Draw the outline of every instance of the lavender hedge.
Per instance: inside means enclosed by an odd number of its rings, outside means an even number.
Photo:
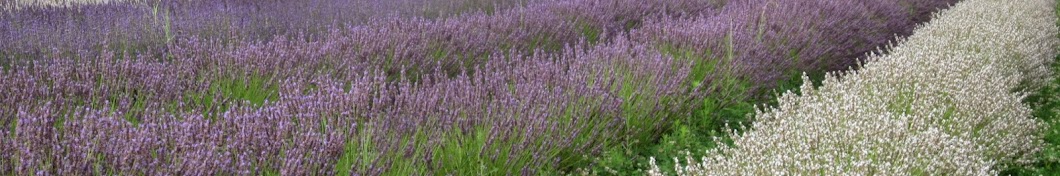
[[[392,74],[403,68],[408,69],[426,67],[441,61],[449,71],[458,70],[462,62],[466,65],[481,64],[492,52],[514,50],[525,52],[540,50],[555,52],[567,45],[574,45],[587,40],[595,42],[637,26],[644,19],[666,16],[677,16],[706,13],[718,4],[712,0],[678,1],[586,1],[531,2],[526,6],[490,13],[471,13],[459,16],[434,20],[422,18],[372,18],[371,14],[352,13],[347,10],[374,6],[358,2],[246,2],[242,1],[202,2],[165,1],[153,4],[120,4],[79,7],[73,9],[61,8],[28,9],[6,14],[0,21],[0,27],[5,29],[0,38],[13,41],[0,46],[8,60],[24,60],[15,58],[36,57],[58,50],[65,52],[81,50],[98,51],[105,42],[108,48],[120,52],[128,51],[137,54],[152,54],[158,57],[169,53],[170,46],[182,39],[195,38],[219,41],[229,44],[247,42],[270,41],[277,36],[314,42],[324,41],[336,43],[344,50],[332,52],[336,56],[384,65]],[[288,40],[294,45],[308,42]],[[95,20],[112,17],[118,20]]]
[[[0,74],[0,104],[0,126],[10,127],[0,131],[0,170],[12,173],[96,174],[288,174],[388,174],[411,175],[434,174],[554,174],[597,163],[592,160],[607,151],[651,144],[672,127],[671,121],[711,120],[701,113],[715,112],[703,102],[743,100],[756,94],[752,89],[768,89],[784,72],[852,63],[841,59],[883,43],[890,35],[906,33],[921,13],[942,5],[910,0],[902,3],[838,1],[732,1],[717,11],[712,8],[719,4],[708,1],[639,2],[615,1],[574,1],[535,5],[492,14],[474,14],[437,20],[409,19],[382,21],[327,32],[325,41],[312,36],[280,34],[275,39],[226,41],[215,38],[181,37],[155,39],[167,41],[159,51],[127,52],[106,41],[92,49],[46,49],[24,64],[13,64]],[[773,5],[802,7],[800,11],[769,8]],[[789,61],[793,49],[800,60]],[[685,40],[694,36],[709,42]]]
[[[8,9],[0,18],[6,28],[3,38],[20,42],[11,44],[21,48],[4,47],[8,52],[46,50],[55,48],[76,47],[89,50],[108,39],[108,44],[129,47],[112,49],[141,50],[145,47],[156,49],[163,47],[175,37],[201,37],[231,40],[242,38],[266,40],[276,35],[325,32],[331,27],[340,27],[344,25],[359,25],[374,19],[398,17],[410,17],[433,18],[425,15],[439,16],[454,15],[488,9],[494,12],[539,1],[532,0],[519,0],[484,2],[473,0],[443,1],[398,1],[352,0],[282,1],[249,1],[237,0],[215,1],[182,1],[168,0],[161,1],[83,2],[89,5],[60,5],[67,3],[79,3],[75,1],[36,1],[42,4],[16,9]]]
[[[916,33],[892,48],[889,54],[871,56],[859,70],[830,74],[819,89],[805,83],[799,94],[788,92],[779,98],[780,106],[766,109],[756,115],[755,129],[736,137],[733,146],[710,150],[709,156],[700,159],[686,158],[687,164],[679,164],[676,174],[681,175],[730,175],[797,174],[856,175],[871,174],[894,175],[997,175],[999,170],[1032,163],[1043,147],[1043,122],[1033,117],[1031,107],[1023,102],[1028,94],[1053,82],[1052,71],[1049,67],[1057,53],[1058,41],[1054,0],[1040,0],[1019,2],[995,0],[968,0],[938,14],[935,20],[917,29]],[[650,175],[659,175],[669,171],[653,168]]]
[[[428,68],[440,64],[447,73],[456,74],[459,70],[472,68],[488,61],[491,54],[498,53],[532,53],[537,52],[556,53],[568,46],[588,47],[619,33],[638,27],[641,21],[657,18],[709,13],[718,2],[711,0],[681,1],[630,1],[626,0],[604,1],[593,1],[585,0],[535,4],[494,14],[474,14],[437,20],[408,19],[373,21],[363,26],[354,26],[349,29],[330,33],[324,38],[331,38],[327,42],[334,43],[339,50],[330,52],[334,57],[379,65],[391,75],[397,75],[401,70],[414,75],[430,74],[420,68]],[[292,45],[298,45],[306,42],[292,40]]]

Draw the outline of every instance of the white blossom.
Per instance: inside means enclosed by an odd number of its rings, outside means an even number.
[[[821,87],[815,89],[808,83],[801,88],[802,95],[787,93],[778,98],[779,106],[757,113],[752,130],[734,138],[734,146],[711,150],[699,160],[688,158],[688,165],[677,164],[678,175],[994,175],[999,170],[1017,164],[1027,164],[1043,145],[1043,123],[1032,116],[1030,107],[1020,102],[1026,94],[1048,83],[1052,74],[1048,67],[1056,53],[1058,43],[1054,0],[967,0],[935,15],[933,21],[919,27],[914,34],[893,47],[888,54],[870,56],[860,70],[829,74]],[[651,163],[651,174],[664,173]]]

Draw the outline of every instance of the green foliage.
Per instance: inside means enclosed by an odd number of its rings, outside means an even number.
[[[599,131],[600,129],[610,127],[606,124],[612,119],[598,116],[590,117],[576,117],[571,112],[579,108],[587,108],[583,105],[592,105],[594,100],[584,99],[580,99],[579,102],[568,105],[568,111],[556,120],[561,124],[573,124],[577,123],[577,131],[582,131],[576,134],[570,142],[576,146],[580,145],[599,146],[610,146],[615,145],[618,140],[607,137],[594,136],[590,131]],[[544,152],[554,156],[560,160],[557,170],[567,170],[579,167],[583,167],[589,163],[589,154],[577,149],[578,148],[559,148],[556,150]],[[565,130],[551,131],[546,136],[569,136],[573,135],[573,129]],[[535,145],[543,145],[545,138],[539,138],[534,141]]]
[[[210,88],[205,92],[189,92],[185,97],[185,102],[190,102],[203,110],[203,116],[210,118],[214,118],[221,113],[227,111],[231,107],[238,107],[235,105],[246,103],[253,107],[259,107],[265,104],[266,101],[276,101],[279,96],[279,87],[275,84],[271,83],[267,77],[251,74],[241,78],[227,77],[223,77],[210,81]]]
[[[686,156],[702,157],[703,150],[715,148],[721,145],[731,145],[730,132],[739,132],[745,130],[745,125],[751,123],[756,104],[775,106],[777,93],[788,91],[798,92],[803,82],[803,72],[795,70],[788,71],[789,78],[778,83],[773,92],[762,92],[764,95],[753,95],[751,82],[730,73],[727,65],[735,56],[730,46],[720,53],[686,49],[663,43],[655,47],[661,52],[677,59],[692,63],[689,88],[699,87],[712,92],[699,103],[687,105],[694,107],[692,116],[674,119],[665,127],[661,137],[645,139],[646,145],[636,145],[624,144],[606,149],[603,154],[593,160],[593,165],[580,171],[584,174],[605,175],[642,175],[646,169],[649,157],[655,157],[657,165],[663,170],[672,170],[675,162],[674,158],[682,159]],[[806,73],[815,86],[820,86],[825,76],[823,70]]]
[[[363,171],[368,169],[372,163],[379,159],[379,154],[372,142],[371,128],[360,128],[356,134],[357,139],[353,139],[346,142],[344,146],[344,151],[333,169],[338,173],[335,175],[350,175],[356,171]]]
[[[624,23],[623,28],[626,31],[630,31],[631,29],[638,28],[641,26],[642,26],[643,22],[640,20],[629,20]]]
[[[15,62],[18,61],[23,60],[27,60],[27,58],[33,58],[27,55],[29,54],[25,54],[18,52],[0,51],[0,72],[10,72],[15,65]]]
[[[691,71],[689,74],[689,80],[692,80],[690,87],[699,87],[707,75],[716,71],[717,66],[720,61],[716,59],[704,59],[712,55],[712,51],[708,50],[704,51],[696,51],[677,47],[666,43],[664,43],[657,46],[660,52],[675,58],[681,61],[693,63]]]
[[[561,51],[564,47],[564,43],[559,41],[559,40],[550,35],[545,35],[534,35],[528,43],[528,48],[525,48],[524,53],[532,53],[538,49],[549,52]]]
[[[137,93],[132,96],[132,103],[130,108],[128,112],[125,112],[124,117],[125,119],[135,125],[138,125],[142,119],[139,119],[140,114],[144,112],[146,109],[147,102],[150,95],[146,93]]]
[[[74,107],[83,107],[100,108],[107,107],[111,111],[108,113],[120,113],[125,120],[135,126],[141,124],[141,117],[146,110],[154,95],[148,91],[142,90],[144,88],[132,87],[121,87],[119,91],[113,93],[102,97],[72,97],[66,101],[74,105],[63,111],[66,113],[72,113]],[[62,124],[66,119],[66,117],[57,117],[55,127],[60,129]],[[102,86],[102,80],[98,80],[97,86]],[[124,104],[127,106],[122,106]]]
[[[578,27],[577,27],[580,33],[589,44],[594,45],[600,41],[602,30],[600,27],[593,26],[590,24],[583,22],[580,22],[580,21],[576,23]]]
[[[435,174],[444,175],[508,175],[520,173],[523,168],[517,166],[523,166],[533,168],[539,168],[544,166],[536,166],[531,163],[533,158],[529,151],[511,151],[521,140],[492,140],[490,134],[489,128],[483,126],[479,126],[468,134],[461,133],[458,129],[456,132],[446,134],[447,136],[443,138],[442,144],[434,148],[432,156],[433,161],[436,166],[434,170]],[[535,141],[540,145],[544,141]]]
[[[275,101],[278,96],[278,86],[270,84],[268,84],[266,78],[258,76],[249,76],[249,78],[244,80],[234,79],[223,79],[215,81],[211,86],[211,91],[220,93],[223,98],[239,101],[246,101],[255,106],[261,106],[267,100]]]
[[[433,52],[430,53],[430,57],[435,60],[440,60],[444,59],[448,56],[450,52],[442,48],[437,48],[431,51]]]
[[[410,149],[414,152],[408,155],[401,156],[402,152],[393,153],[388,157],[391,163],[390,168],[382,175],[393,175],[397,176],[410,175],[423,175],[429,172],[427,165],[421,162],[417,162],[419,158],[424,158],[427,154],[427,138],[425,133],[417,133],[410,136],[401,137],[401,143],[398,149],[403,149],[407,150]],[[394,138],[398,136],[390,136]]]
[[[643,136],[623,144],[607,148],[602,155],[593,160],[593,165],[581,171],[585,174],[618,175],[644,174],[642,170],[646,170],[649,157],[656,157],[660,167],[673,167],[673,157],[685,157],[689,151],[698,151],[719,146],[715,141],[727,141],[727,131],[732,127],[737,127],[750,122],[749,114],[754,112],[754,104],[761,101],[756,101],[749,96],[752,87],[751,83],[735,75],[731,75],[723,63],[729,63],[735,56],[730,46],[718,56],[712,51],[705,51],[686,49],[664,43],[656,46],[659,51],[681,61],[692,63],[689,85],[690,89],[699,88],[712,91],[703,101],[688,106],[695,107],[691,117],[673,119],[664,126],[660,136]],[[801,83],[800,75],[796,75],[793,79],[780,84],[782,88],[797,88]],[[627,105],[623,107],[626,112],[637,112],[631,107]],[[633,95],[622,91],[624,97],[637,98]],[[672,168],[665,168],[662,170],[672,170]]]

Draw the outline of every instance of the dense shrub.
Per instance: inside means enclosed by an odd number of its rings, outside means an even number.
[[[1056,54],[1058,39],[1052,0],[1022,1],[968,0],[938,14],[933,21],[917,29],[913,35],[893,48],[886,55],[872,56],[859,70],[828,75],[821,87],[815,89],[805,83],[799,95],[789,92],[779,98],[780,106],[757,113],[751,130],[735,138],[732,146],[708,151],[707,157],[699,159],[687,158],[687,164],[679,166],[676,173],[680,175],[712,175],[815,174],[882,174],[887,175],[926,174],[987,175],[1012,166],[1029,163],[1042,146],[1042,122],[1032,117],[1030,108],[1021,102],[1027,91],[1032,91],[1051,81],[1049,63]],[[655,168],[650,172],[656,176],[664,172]]]
[[[750,107],[732,107],[734,103],[753,100],[792,74],[803,71],[842,68],[854,63],[850,59],[886,42],[891,36],[908,34],[921,15],[945,5],[944,1],[927,0],[877,1],[796,1],[792,0],[700,1],[575,0],[538,3],[492,12],[474,12],[443,18],[371,18],[363,23],[353,22],[363,14],[345,14],[343,3],[322,7],[322,1],[163,1],[153,4],[118,4],[61,8],[24,9],[0,15],[0,57],[27,59],[5,64],[0,76],[0,137],[0,170],[11,173],[94,174],[254,175],[281,174],[443,175],[558,174],[579,168],[609,165],[595,159],[600,155],[617,156],[614,151],[651,149],[678,128],[709,127],[716,131],[730,123],[750,120],[717,118],[719,114],[743,116]],[[635,158],[655,153],[633,153]]]

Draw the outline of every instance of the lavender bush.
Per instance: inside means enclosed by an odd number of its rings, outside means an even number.
[[[779,98],[780,106],[758,113],[752,130],[737,137],[733,146],[708,151],[710,156],[699,159],[687,158],[687,165],[679,165],[676,173],[680,175],[787,174],[811,173],[818,174],[873,174],[894,175],[921,174],[992,175],[1005,168],[1029,163],[1042,146],[1042,122],[1031,117],[1031,109],[1020,101],[1026,97],[1025,91],[1033,91],[1052,80],[1048,66],[1055,55],[1058,42],[1052,0],[1018,2],[989,0],[968,0],[960,3],[936,16],[935,20],[917,29],[916,33],[896,46],[887,55],[873,55],[860,70],[831,74],[825,79],[822,87],[815,89],[804,83],[800,96],[790,92]],[[663,171],[653,166],[651,175],[661,175]]]
[[[644,137],[640,140],[659,140],[653,145],[626,148],[610,152],[593,172],[604,172],[635,171],[644,167],[637,162],[646,163],[649,156],[666,157],[663,163],[670,164],[669,156],[685,156],[676,152],[683,150],[700,150],[718,145],[709,141],[715,137],[725,137],[725,132],[752,122],[746,115],[753,112],[753,105],[772,95],[768,92],[794,76],[798,82],[800,73],[839,70],[854,66],[856,57],[887,43],[892,37],[910,34],[915,24],[932,10],[942,8],[955,1],[790,1],[731,1],[717,13],[712,15],[647,22],[640,28],[630,34],[631,38],[679,60],[693,63],[689,84],[699,90],[692,95],[695,100],[687,106],[695,107],[693,114],[670,119],[669,134],[648,133],[656,136]],[[629,162],[627,158],[633,158],[635,162]],[[693,140],[698,140],[706,142],[688,142]]]
[[[387,18],[383,15],[375,16],[370,12],[352,13],[349,9],[391,5],[389,1],[374,4],[360,1],[263,2],[226,1],[220,2],[204,2],[164,1],[156,3],[138,4],[132,3],[68,8],[48,8],[21,10],[16,13],[6,13],[0,22],[5,29],[0,38],[12,41],[0,47],[7,60],[23,60],[58,50],[65,52],[82,50],[97,51],[104,42],[113,50],[166,57],[172,44],[182,39],[193,38],[221,41],[227,45],[244,41],[253,42],[270,41],[277,36],[314,42],[334,42],[344,51],[332,53],[337,57],[357,59],[382,65],[393,75],[401,69],[418,73],[415,68],[427,67],[440,61],[454,74],[462,65],[481,64],[492,52],[514,50],[528,53],[537,50],[556,51],[567,45],[574,45],[586,41],[596,42],[616,33],[636,27],[645,18],[706,13],[718,4],[711,0],[649,2],[616,0],[611,1],[565,1],[529,3],[525,6],[491,13],[471,13],[456,17],[433,20],[424,18]],[[293,44],[307,43],[303,41],[288,40]],[[113,17],[117,20],[97,20]]]
[[[0,2],[4,10],[11,10],[24,8],[31,7],[48,6],[63,7],[69,7],[81,5],[100,4],[113,3],[117,3],[124,2],[121,0],[58,0],[14,0],[10,1]]]
[[[853,63],[844,59],[884,43],[893,34],[907,34],[920,15],[945,4],[934,1],[729,1],[604,1],[574,0],[540,3],[489,12],[476,11],[450,17],[369,19],[361,24],[353,22],[364,15],[334,12],[349,4],[322,7],[323,2],[198,2],[168,1],[152,4],[121,3],[71,8],[24,9],[7,13],[0,20],[3,42],[0,47],[8,64],[0,75],[0,118],[0,172],[19,174],[94,174],[253,175],[278,174],[441,175],[558,174],[597,164],[595,158],[608,152],[651,145],[675,126],[674,121],[704,120],[708,101],[736,102],[759,94],[791,72],[844,67]],[[112,20],[76,20],[77,18],[125,17]],[[801,10],[785,10],[788,5]]]
[[[102,43],[110,43],[112,49],[122,51],[161,50],[176,38],[193,37],[229,40],[267,40],[278,35],[309,33],[325,33],[329,28],[347,25],[360,25],[372,19],[411,17],[422,17],[419,13],[431,13],[437,15],[456,15],[474,9],[486,8],[500,10],[535,2],[524,0],[487,2],[467,1],[392,1],[358,0],[280,1],[247,1],[237,0],[215,1],[187,1],[168,0],[164,1],[129,1],[86,5],[38,6],[5,11],[0,20],[6,23],[3,38],[14,41],[4,48],[6,52],[19,52],[23,54],[32,51],[73,48],[95,50]],[[34,1],[46,4],[65,3],[74,1]],[[453,5],[449,6],[431,5],[430,9],[424,7],[429,3]]]

